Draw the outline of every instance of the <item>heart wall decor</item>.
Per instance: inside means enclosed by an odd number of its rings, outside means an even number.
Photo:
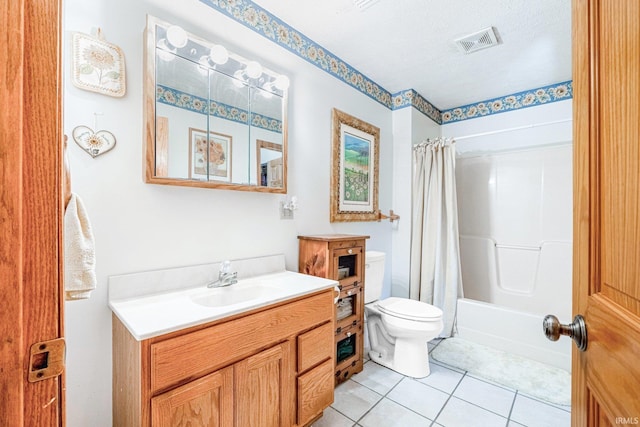
[[[72,137],[77,144],[90,155],[94,158],[111,150],[115,147],[116,142],[116,138],[110,131],[102,130],[95,132],[90,128],[86,126],[78,126],[72,130]]]

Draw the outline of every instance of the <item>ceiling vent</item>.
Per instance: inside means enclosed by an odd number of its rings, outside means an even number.
[[[364,10],[368,8],[379,1],[380,0],[353,0],[353,4],[360,10]]]
[[[499,44],[495,31],[493,27],[487,27],[487,28],[466,36],[454,40],[455,44],[461,52],[468,54],[476,51],[495,46]]]

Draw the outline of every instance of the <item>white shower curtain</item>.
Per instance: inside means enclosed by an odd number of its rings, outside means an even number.
[[[438,138],[434,140],[428,140],[414,147],[413,154],[414,166],[412,205],[411,267],[410,276],[410,298],[426,302],[442,309],[444,327],[440,337],[448,337],[452,335],[458,297],[462,297],[462,283],[460,262],[458,219],[455,178],[455,155],[454,140]]]

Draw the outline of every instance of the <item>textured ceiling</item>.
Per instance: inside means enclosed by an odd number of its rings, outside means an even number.
[[[258,4],[392,93],[412,88],[441,110],[447,109],[560,82],[571,80],[571,1],[564,0],[380,0],[364,11],[357,9],[350,0],[253,0]],[[452,40],[491,26],[496,29],[501,45],[469,54],[460,53]]]

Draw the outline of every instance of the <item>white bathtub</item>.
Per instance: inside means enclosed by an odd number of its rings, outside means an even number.
[[[546,314],[554,314],[563,322],[571,322],[572,224],[572,148],[570,144],[458,158],[456,171],[459,217],[461,264],[464,296],[458,303],[458,332],[460,337],[565,369],[570,370],[571,340],[564,338],[555,343],[547,340],[542,331],[542,320]]]
[[[571,340],[566,337],[561,337],[560,341],[552,342],[547,340],[543,333],[542,324],[543,316],[531,314],[493,304],[463,298],[458,300],[457,309],[457,336],[464,339],[561,368],[570,372],[571,368]]]

